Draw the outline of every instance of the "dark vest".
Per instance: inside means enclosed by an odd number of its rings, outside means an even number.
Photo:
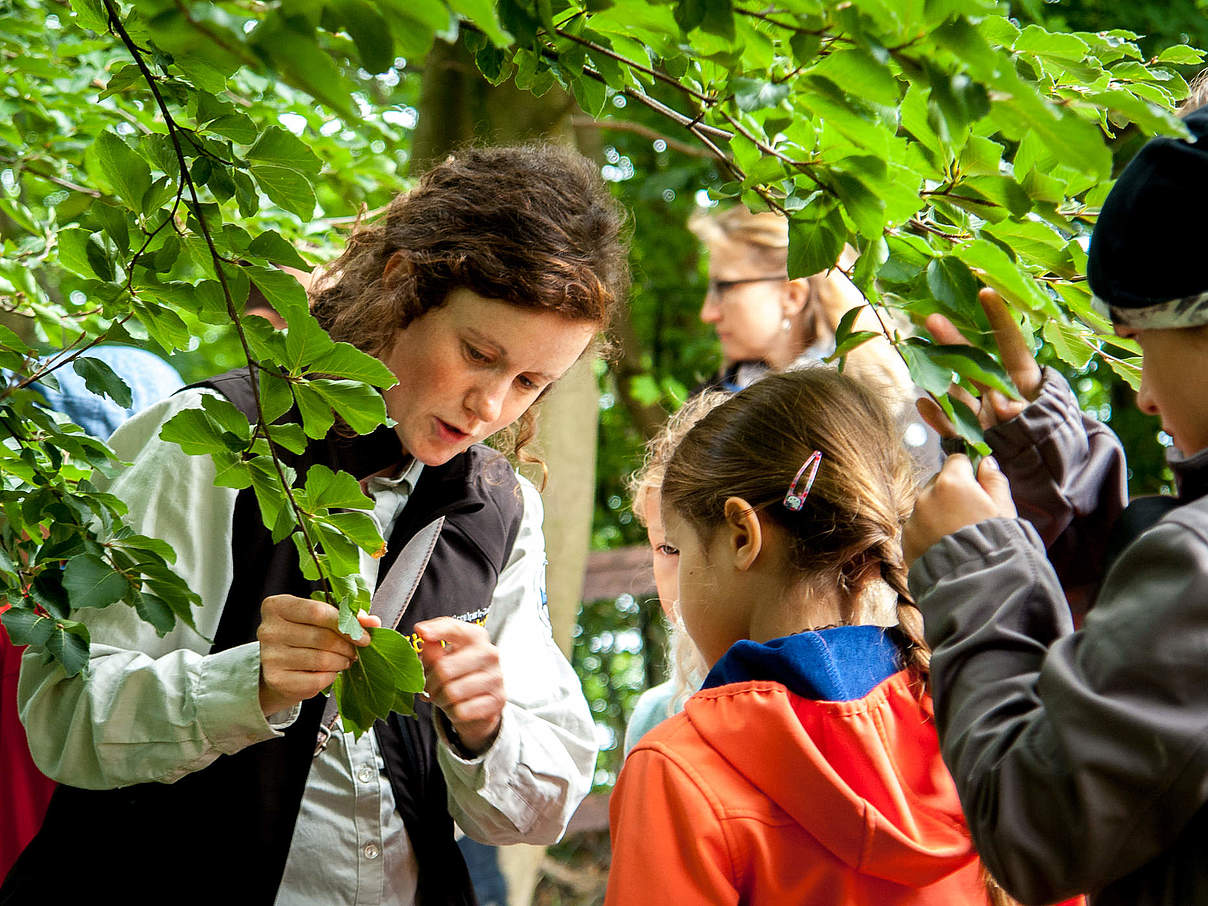
[[[283,873],[326,699],[320,695],[304,703],[299,717],[283,737],[256,744],[170,784],[149,783],[115,790],[93,791],[61,786],[54,793],[42,830],[18,860],[0,890],[0,903],[69,902],[109,892],[130,903],[273,903]],[[378,578],[384,578],[398,553],[418,530],[439,516],[447,517],[426,571],[397,629],[406,634],[421,620],[485,611],[519,530],[523,504],[515,474],[501,455],[479,444],[441,466],[425,467],[389,538]],[[392,715],[374,726],[398,809],[406,825],[418,865],[418,902],[424,906],[475,903],[466,867],[454,839],[444,779],[438,767],[432,707],[416,697],[416,719]],[[273,544],[250,488],[238,493],[233,524],[233,580],[211,651],[217,652],[255,640],[263,597],[284,593],[307,597],[316,586],[301,575],[292,541]],[[303,480],[309,466],[320,463],[362,478],[403,461],[401,445],[392,429],[382,428],[370,435],[345,438],[337,429],[299,455],[278,451]],[[255,420],[247,369],[240,369],[194,385],[217,390]],[[111,891],[96,887],[97,876],[116,879]]]

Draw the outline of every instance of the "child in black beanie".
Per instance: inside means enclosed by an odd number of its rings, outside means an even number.
[[[1174,438],[1170,458],[1179,486],[1179,498],[1108,565],[1104,559],[1110,528],[1125,502],[1124,464],[1118,443],[1106,428],[1082,416],[1065,381],[1031,361],[1008,311],[991,292],[982,295],[1007,365],[1025,398],[1023,404],[983,392],[979,412],[995,456],[984,460],[976,476],[965,457],[950,457],[903,531],[912,590],[925,617],[936,717],[942,745],[982,858],[997,879],[1023,903],[1046,903],[1077,892],[1090,892],[1092,904],[1208,904],[1208,562],[1208,271],[1204,257],[1203,211],[1208,210],[1208,107],[1185,117],[1191,137],[1152,139],[1126,168],[1106,200],[1091,241],[1088,276],[1098,307],[1144,351],[1139,403]],[[1065,592],[1090,576],[1098,590],[1082,628],[1074,632]],[[941,319],[932,326],[937,338],[952,341],[951,326]]]

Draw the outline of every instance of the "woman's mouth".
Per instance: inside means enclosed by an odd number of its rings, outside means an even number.
[[[471,435],[437,417],[435,420],[438,432],[442,439],[449,443],[458,443],[463,441]]]

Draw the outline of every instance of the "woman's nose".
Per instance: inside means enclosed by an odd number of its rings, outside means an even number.
[[[467,407],[479,421],[490,423],[497,420],[501,414],[507,390],[507,382],[500,380],[482,381],[475,386],[467,397],[466,403]]]

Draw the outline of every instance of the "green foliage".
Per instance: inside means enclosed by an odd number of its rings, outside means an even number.
[[[0,161],[7,191],[0,195],[0,298],[41,346],[63,352],[46,359],[6,328],[0,336],[0,362],[7,370],[0,405],[7,441],[0,446],[1,570],[9,631],[76,673],[87,666],[88,633],[71,615],[81,608],[128,604],[163,634],[200,601],[171,571],[172,550],[123,526],[121,502],[94,489],[94,472],[112,476],[117,465],[106,445],[47,414],[30,387],[69,363],[91,389],[129,406],[130,389],[87,348],[106,341],[143,342],[166,353],[192,350],[199,337],[226,342],[231,365],[254,361],[261,377],[260,415],[252,424],[226,401],[214,398],[166,423],[161,436],[214,459],[220,485],[253,489],[275,539],[294,538],[304,571],[340,609],[340,626],[360,636],[356,612],[369,606],[369,592],[359,577],[358,548],[379,556],[384,545],[369,517],[349,510],[368,505],[351,477],[312,470],[303,483],[276,458],[278,447],[301,453],[307,436],[320,438],[338,417],[355,430],[367,432],[387,421],[380,389],[395,381],[381,362],[329,338],[309,313],[302,287],[273,265],[311,267],[295,248],[313,234],[327,247],[330,229],[314,219],[318,207],[338,217],[389,201],[397,167],[406,157],[379,153],[400,136],[382,114],[362,115],[367,92],[390,111],[389,87],[397,84],[395,34],[404,29],[412,46],[416,16],[429,19],[429,35],[455,21],[441,3],[411,4],[406,25],[366,3],[340,2],[302,12],[262,8],[251,14],[233,5],[78,0],[69,8],[32,1],[8,4],[0,15],[8,92],[1,98]],[[340,702],[348,713],[370,722],[423,686],[416,654],[376,640],[368,659],[395,679],[388,702],[351,680]],[[289,325],[280,336],[241,313],[252,282],[274,303]]]
[[[355,576],[358,555],[382,545],[347,479],[321,472],[295,476],[275,456],[325,434],[337,417],[362,432],[385,421],[379,389],[393,380],[381,363],[327,337],[307,311],[304,293],[277,265],[304,267],[325,257],[362,208],[380,209],[400,186],[417,79],[407,77],[407,58],[422,59],[436,39],[464,41],[485,78],[541,94],[558,84],[603,124],[625,125],[609,149],[642,177],[620,180],[617,191],[635,211],[633,333],[628,370],[614,369],[602,409],[601,545],[639,538],[618,478],[635,464],[652,408],[674,408],[715,362],[710,332],[695,320],[704,284],[695,242],[682,229],[699,189],[789,216],[791,272],[804,275],[831,265],[846,243],[860,252],[850,274],[869,300],[915,319],[940,310],[978,339],[986,327],[974,299],[979,283],[999,289],[1040,344],[1041,357],[1074,372],[1084,400],[1123,419],[1112,373],[1136,381],[1136,351],[1113,339],[1089,302],[1083,246],[1116,166],[1142,134],[1181,132],[1172,114],[1202,42],[1202,0],[1175,4],[1188,32],[1143,50],[1135,33],[1104,28],[1095,2],[1022,3],[1017,20],[996,0],[915,2],[797,0],[772,6],[752,0],[383,0],[269,4],[14,0],[0,10],[5,91],[0,98],[0,302],[25,332],[1,331],[0,572],[9,630],[75,672],[86,668],[87,630],[72,615],[82,607],[132,606],[161,633],[189,615],[198,598],[171,573],[172,551],[122,525],[123,506],[93,483],[118,467],[106,445],[40,409],[31,386],[70,364],[92,388],[121,403],[130,390],[86,351],[98,342],[134,342],[171,355],[189,379],[249,361],[258,364],[261,417],[252,424],[220,400],[176,416],[162,435],[214,460],[220,485],[253,489],[275,539],[293,538],[305,573],[324,585],[351,635],[369,593]],[[347,720],[361,728],[415,690],[414,665],[400,646],[374,635],[373,667],[337,686]],[[892,335],[916,382],[940,395],[954,373],[965,383],[1004,379],[989,355]],[[289,323],[284,335],[240,314],[253,284],[274,303]],[[847,326],[841,353],[867,339]],[[1063,16],[1073,28],[1047,28],[1045,16]],[[1135,22],[1150,21],[1147,5],[1132,3]]]

